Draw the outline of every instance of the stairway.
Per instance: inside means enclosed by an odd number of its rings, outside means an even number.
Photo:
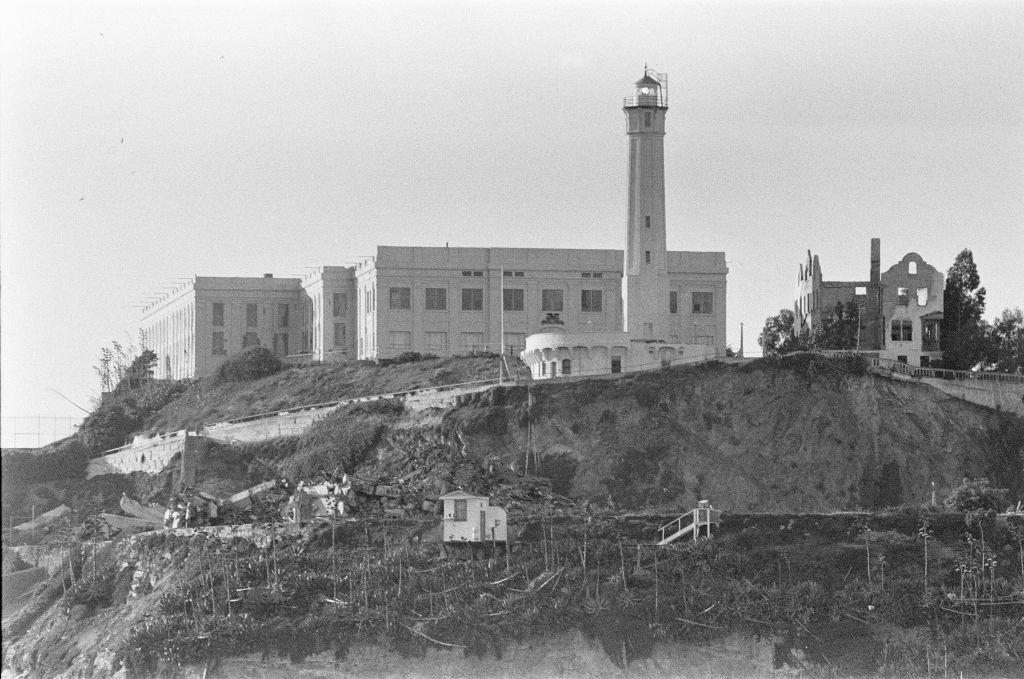
[[[702,501],[698,507],[678,517],[660,528],[661,534],[661,539],[656,545],[661,546],[667,545],[688,534],[692,534],[693,539],[696,543],[701,531],[702,526],[707,528],[706,535],[711,538],[711,526],[719,524],[721,511],[713,509],[707,501]],[[689,525],[683,526],[684,520],[690,520]],[[671,533],[666,534],[666,530],[675,528]]]

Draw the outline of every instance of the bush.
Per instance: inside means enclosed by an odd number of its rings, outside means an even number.
[[[245,349],[239,353],[228,358],[217,370],[216,377],[217,382],[234,382],[255,380],[275,374],[283,369],[283,364],[271,351],[264,347],[257,346]]]
[[[18,452],[5,454],[2,459],[2,476],[5,496],[9,485],[24,485],[73,478],[84,478],[88,460],[89,452],[77,438],[70,438],[55,443],[43,452],[38,453]]]
[[[987,478],[974,479],[964,478],[960,486],[953,490],[944,502],[945,506],[953,511],[966,512],[977,510],[1000,511],[1006,506],[1008,490],[991,488]]]
[[[377,365],[384,367],[425,360],[436,359],[437,356],[430,354],[422,354],[418,352],[407,351],[393,358],[383,358],[377,360]]]
[[[82,442],[93,452],[106,451],[123,445],[133,432],[141,428],[142,420],[134,411],[121,402],[101,405],[85,418],[79,430],[79,436]]]

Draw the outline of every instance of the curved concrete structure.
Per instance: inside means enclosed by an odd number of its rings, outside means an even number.
[[[521,354],[522,360],[529,366],[534,380],[574,375],[581,376],[632,372],[688,363],[694,363],[716,358],[714,346],[672,343],[656,340],[639,339],[629,332],[607,332],[575,333],[552,331],[529,336],[526,341],[526,348]]]

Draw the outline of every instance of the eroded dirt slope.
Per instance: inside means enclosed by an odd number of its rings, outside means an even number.
[[[823,511],[887,506],[928,501],[934,487],[940,500],[965,477],[988,477],[1015,496],[1024,490],[1024,421],[955,399],[924,385],[897,382],[807,358],[783,363],[764,361],[744,366],[713,365],[651,373],[618,380],[501,389],[448,413],[442,426],[459,434],[469,452],[487,466],[496,461],[523,470],[530,449],[532,473],[539,459],[541,474],[551,478],[556,492],[622,508],[690,506],[699,498],[712,499],[717,506],[733,511]]]

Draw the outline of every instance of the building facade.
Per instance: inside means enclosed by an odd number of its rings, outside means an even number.
[[[824,281],[819,258],[808,251],[805,263],[800,264],[794,302],[794,314],[797,326],[812,331],[827,316],[832,314],[836,305],[856,302],[861,312],[858,350],[880,357],[926,367],[940,359],[939,335],[943,312],[944,276],[916,253],[908,253],[886,271],[881,272],[880,239],[874,237],[871,241],[870,271],[868,280],[859,281]]]
[[[140,322],[144,346],[157,354],[155,376],[162,379],[179,379],[212,374],[227,357],[249,346],[266,346],[282,357],[299,351],[306,342],[301,280],[294,278],[276,278],[267,274],[263,277],[195,277],[144,308]]]
[[[265,346],[292,360],[334,361],[391,358],[410,351],[444,356],[499,350],[521,355],[539,378],[572,371],[572,361],[596,373],[646,368],[685,358],[690,361],[725,354],[726,268],[724,253],[666,251],[663,140],[667,99],[662,81],[649,71],[637,85],[637,95],[626,102],[629,146],[629,185],[626,250],[588,249],[404,247],[383,246],[355,266],[322,266],[300,279],[198,277],[151,303],[141,314],[145,346],[158,354],[157,378],[185,378],[212,374],[227,356],[253,345]],[[543,346],[530,353],[530,338],[554,338]],[[547,370],[557,356],[557,370]]]

